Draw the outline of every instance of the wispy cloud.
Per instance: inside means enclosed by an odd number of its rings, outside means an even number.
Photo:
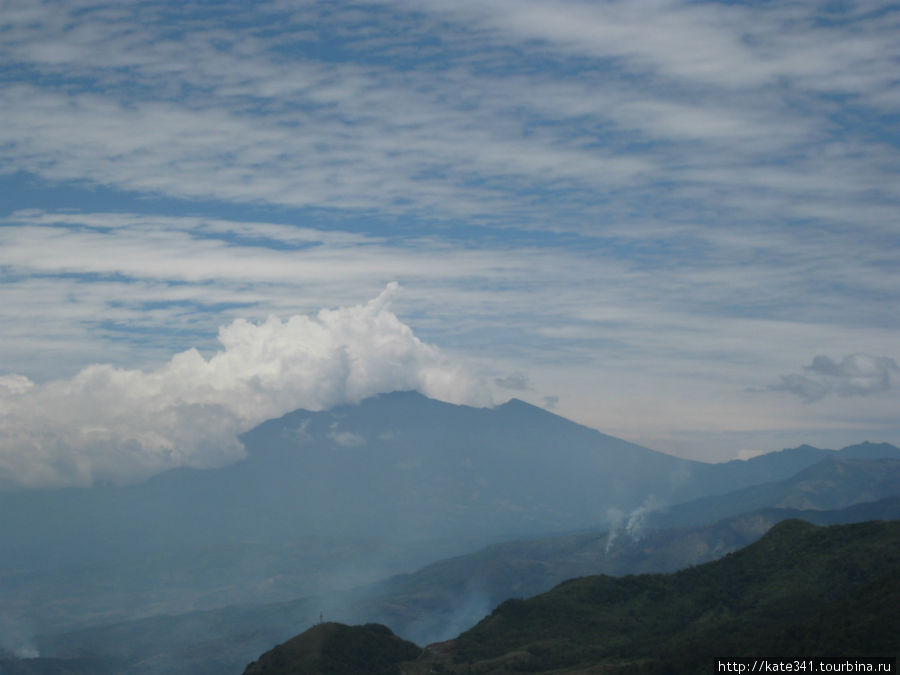
[[[0,372],[24,374],[37,383],[74,376],[91,363],[152,373],[179,351],[215,352],[218,326],[351,305],[396,278],[407,288],[397,310],[422,339],[467,364],[479,364],[492,387],[540,400],[551,392],[568,415],[623,433],[652,425],[739,426],[752,415],[786,427],[822,423],[813,413],[830,405],[767,408],[776,395],[745,397],[808,358],[808,344],[833,354],[889,354],[900,318],[884,308],[900,302],[896,215],[900,200],[896,127],[900,12],[888,2],[805,3],[511,1],[171,3],[152,0],[7,0],[0,15],[0,190],[10,198],[0,219],[0,270],[4,285]],[[776,385],[806,395],[850,393],[836,376],[805,370]],[[869,419],[861,397],[840,398],[858,420]],[[897,394],[893,389],[864,401],[868,407]]]
[[[76,12],[68,6],[9,12],[5,53],[9,60],[55,77],[63,86],[46,87],[24,82],[3,88],[7,166],[55,179],[86,181],[157,194],[280,204],[532,220],[565,208],[570,217],[591,209],[592,194],[642,193],[663,182],[673,198],[688,199],[696,186],[761,189],[794,198],[818,191],[826,199],[836,185],[857,191],[859,201],[881,182],[871,163],[880,153],[880,138],[847,138],[823,95],[852,95],[859,114],[880,115],[873,97],[897,88],[892,75],[898,53],[892,37],[893,13],[852,11],[834,15],[801,5],[783,9],[663,2],[631,6],[624,3],[430,3],[403,16],[407,33],[419,49],[433,25],[426,13],[441,17],[448,44],[444,54],[399,72],[389,59],[366,65],[353,59],[353,52],[382,51],[378,37],[358,38],[373,27],[396,24],[395,10],[373,6],[357,28],[350,14],[310,6],[295,14],[279,4],[262,4],[250,15],[237,11],[230,31],[199,10],[172,11],[153,4],[115,7],[97,1]],[[471,57],[537,43],[544,68],[524,75],[513,67],[478,69]],[[326,61],[313,58],[321,38],[310,38],[313,25],[343,36],[350,59]],[[552,60],[554,53],[591,60],[576,66]],[[174,18],[186,25],[183,36],[165,37]],[[480,29],[479,43],[463,37],[472,26]],[[648,75],[672,84],[647,87]],[[528,210],[515,205],[528,193]],[[273,34],[265,41],[256,36],[263,29]]]

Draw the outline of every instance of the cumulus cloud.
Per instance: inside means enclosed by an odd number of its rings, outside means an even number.
[[[792,374],[781,376],[779,384],[770,385],[769,390],[790,392],[809,402],[817,401],[831,394],[842,396],[862,396],[887,392],[891,389],[891,373],[900,372],[900,368],[893,358],[882,356],[878,357],[857,353],[843,357],[839,362],[823,355],[816,355],[811,364],[804,367],[805,374]]]
[[[207,359],[194,348],[177,354],[154,371],[128,370],[101,364],[86,367],[72,378],[37,385],[21,375],[0,376],[0,482],[29,487],[91,484],[97,482],[129,483],[174,466],[211,467],[241,458],[243,449],[235,435],[261,422],[297,408],[320,409],[358,401],[375,393],[413,389],[433,397],[453,402],[488,403],[486,392],[479,381],[459,367],[450,364],[434,346],[424,343],[388,307],[399,286],[394,282],[367,304],[318,312],[314,317],[298,315],[282,320],[274,316],[259,325],[240,319],[220,329],[218,338],[223,348]]]

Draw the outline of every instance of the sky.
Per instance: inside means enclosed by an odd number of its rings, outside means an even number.
[[[615,436],[683,457],[719,462],[806,443],[833,448],[865,440],[900,443],[900,124],[900,7],[883,1],[688,2],[681,0],[292,1],[0,0],[0,486],[38,487],[132,482],[172,466],[216,466],[242,456],[234,434],[298,407],[320,409],[392,389],[413,389],[455,403],[492,406],[514,396]]]

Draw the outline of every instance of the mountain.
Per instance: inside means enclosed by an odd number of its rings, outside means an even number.
[[[138,558],[152,551],[229,546],[246,542],[276,542],[312,536],[398,540],[526,536],[606,525],[611,510],[628,513],[646,503],[671,504],[786,478],[826,457],[871,456],[900,458],[900,450],[886,444],[865,444],[836,453],[804,446],[740,462],[709,464],[676,458],[601,433],[515,399],[494,408],[475,408],[434,401],[414,392],[394,392],[325,411],[297,411],[262,424],[242,436],[248,454],[244,460],[217,469],[173,469],[135,486],[0,493],[0,538],[5,544],[0,570],[20,567],[30,570],[65,561],[88,563],[120,560],[123,549]]]
[[[674,506],[647,517],[644,527],[657,529],[688,526],[706,523],[713,517],[720,518],[762,508],[778,508],[816,510],[833,510],[864,502],[869,502],[900,494],[900,458],[862,459],[845,459],[844,457],[858,457],[863,453],[855,452],[861,445],[838,453],[834,453],[788,478],[723,494],[704,497]]]
[[[248,454],[244,460],[217,469],[175,469],[137,485],[0,494],[0,598],[5,620],[30,633],[56,633],[150,617],[335,593],[508,539],[607,529],[617,513],[630,523],[653,504],[670,504],[756,485],[772,476],[782,480],[821,457],[841,457],[833,451],[799,448],[744,462],[712,465],[675,458],[601,433],[515,399],[494,408],[474,408],[435,401],[413,392],[394,392],[325,411],[298,411],[264,423],[242,436]],[[900,453],[895,447],[869,444],[854,453]]]
[[[419,539],[449,536],[531,534],[591,525],[604,521],[608,507],[636,508],[650,492],[668,501],[696,496],[679,478],[702,466],[608,436],[517,400],[489,409],[454,405],[432,400],[413,392],[395,392],[326,411],[298,411],[263,424],[241,436],[248,452],[246,459],[218,469],[174,469],[132,486],[0,494],[0,507],[10,516],[1,523],[9,558],[39,542],[61,542],[69,552],[88,559],[102,555],[104,542],[129,539],[143,551],[158,546],[212,544],[245,540],[278,540],[306,535]]]
[[[872,443],[867,441],[838,450],[822,449],[807,445],[759,455],[746,460],[733,460],[719,464],[707,465],[706,470],[710,477],[720,481],[722,485],[728,486],[723,492],[753,485],[779,481],[795,474],[825,459],[900,459],[900,449],[888,443]]]
[[[510,599],[502,603],[487,617],[452,641],[432,645],[413,659],[381,663],[379,672],[413,673],[581,672],[707,672],[716,657],[812,658],[816,656],[863,657],[881,656],[896,658],[900,648],[900,522],[878,522],[822,527],[791,519],[776,526],[759,541],[720,560],[667,575],[591,576],[566,581],[548,592],[527,600]],[[287,650],[276,651],[284,660],[267,660],[265,673],[375,672],[358,667],[366,660],[352,650],[356,670],[345,669],[346,663],[331,661],[329,670],[309,668],[295,671]],[[310,644],[318,627],[295,639],[297,644]],[[383,635],[376,652],[383,655],[388,635]],[[332,654],[341,654],[340,644],[332,646]],[[244,673],[264,672],[250,666]]]
[[[416,533],[437,531],[453,536],[474,531],[491,535],[534,534],[594,525],[605,520],[609,507],[636,508],[651,492],[678,500],[688,491],[679,487],[677,478],[699,464],[659,453],[595,431],[515,399],[491,409],[458,406],[431,400],[414,392],[400,392],[368,398],[359,404],[321,412],[299,411],[261,425],[242,438],[251,453],[241,474],[267,486],[267,492],[282,503],[290,500],[293,512],[321,511],[341,495],[340,508],[331,507],[327,526],[369,532]],[[298,474],[304,476],[301,497],[296,494]]]
[[[397,392],[321,412],[297,411],[245,433],[246,459],[217,469],[175,469],[137,485],[0,493],[0,578],[0,601],[20,620],[48,632],[166,613],[299,596],[316,591],[361,584],[451,555],[476,550],[487,542],[603,523],[609,508],[633,509],[649,492],[681,496],[673,478],[697,465],[602,434],[516,400],[491,409],[452,405],[409,392]]]

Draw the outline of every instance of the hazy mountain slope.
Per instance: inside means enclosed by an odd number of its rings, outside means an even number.
[[[238,606],[212,611],[134,621],[60,635],[46,636],[37,643],[43,653],[66,655],[83,653],[128,665],[129,673],[213,673],[235,671],[265,650],[317,621],[321,611],[327,619],[351,623],[384,622],[400,635],[419,644],[450,638],[475,623],[509,597],[527,597],[546,591],[567,578],[602,573],[617,575],[642,572],[665,572],[714,559],[756,540],[778,521],[797,516],[823,523],[900,518],[900,496],[839,511],[801,511],[770,509],[734,517],[710,526],[656,532],[637,542],[623,536],[607,551],[607,533],[599,532],[493,545],[473,554],[440,561],[414,573],[328,597],[254,606]]]
[[[669,503],[730,490],[834,452],[804,448],[781,452],[776,459],[713,465],[679,459],[613,438],[517,400],[491,409],[451,405],[411,392],[396,392],[324,412],[297,411],[246,433],[247,459],[215,470],[178,469],[133,486],[0,494],[0,598],[7,620],[24,623],[30,632],[55,632],[127,619],[290,597],[367,582],[482,546],[489,541],[605,527],[611,513],[634,514],[645,504]],[[897,452],[896,448],[873,446],[859,452]]]
[[[410,392],[396,392],[323,412],[298,411],[260,425],[243,436],[249,454],[245,460],[216,470],[176,469],[134,486],[0,494],[0,505],[7,516],[0,525],[7,549],[0,566],[26,560],[30,567],[35,550],[47,554],[39,557],[53,560],[57,541],[70,557],[88,560],[105,559],[108,542],[128,540],[130,550],[252,540],[293,538],[309,534],[418,537],[424,532],[454,535],[477,528],[485,533],[528,534],[596,525],[606,520],[608,508],[634,509],[651,494],[658,503],[672,503],[786,477],[834,452],[805,446],[740,462],[711,465],[679,459],[602,434],[515,399],[494,409],[450,405]],[[884,456],[900,452],[890,446],[869,444]]]
[[[234,606],[205,612],[193,612],[172,616],[158,616],[145,619],[39,638],[37,644],[43,654],[65,655],[70,658],[82,654],[88,654],[111,672],[125,672],[136,675],[209,674],[236,672],[256,655],[268,649],[275,643],[286,640],[311,623],[320,610],[320,603],[308,598],[279,603]]]
[[[838,450],[822,449],[807,445],[764,454],[745,460],[734,460],[719,464],[703,465],[698,468],[703,480],[717,480],[723,486],[722,493],[753,485],[780,481],[799,472],[825,459],[900,459],[900,449],[887,443],[864,442]]]
[[[613,438],[515,400],[493,409],[458,406],[431,400],[412,392],[400,392],[321,412],[298,411],[264,424],[242,436],[249,453],[245,460],[213,470],[176,469],[134,486],[0,494],[0,506],[8,516],[0,526],[8,548],[1,565],[27,559],[34,550],[48,552],[52,542],[61,542],[69,553],[90,560],[104,556],[104,542],[125,540],[143,550],[161,546],[209,544],[231,541],[295,538],[302,535],[420,537],[471,535],[473,529],[489,534],[534,533],[594,524],[605,519],[608,505],[632,509],[650,493],[677,498],[688,493],[677,485],[699,463],[682,460]]]
[[[804,447],[739,462],[711,465],[674,458],[603,434],[517,400],[489,409],[446,404],[412,392],[395,392],[323,412],[298,411],[262,424],[242,437],[249,453],[245,460],[215,470],[176,469],[134,486],[0,494],[0,537],[6,544],[0,570],[119,560],[124,550],[138,558],[149,551],[228,545],[250,541],[282,541],[310,535],[415,540],[451,537],[532,535],[604,525],[612,508],[627,512],[646,502],[669,504],[783,478],[834,452]],[[869,444],[875,452],[900,457],[897,448]]]
[[[778,525],[759,541],[718,561],[666,575],[594,576],[570,580],[530,600],[507,600],[490,615],[454,640],[430,647],[426,656],[391,664],[397,673],[455,672],[480,673],[556,671],[563,668],[581,671],[604,664],[645,672],[704,672],[715,657],[770,656],[791,658],[821,656],[897,656],[900,609],[900,522],[875,522],[824,527],[790,519]],[[314,669],[295,670],[287,652],[282,651],[283,661],[268,663],[267,673],[328,672]],[[294,639],[294,644],[311,644],[320,626]]]
[[[847,623],[864,620],[873,628],[862,642],[842,639],[842,631],[829,628],[827,634],[816,633],[824,617],[833,618],[853,605],[854,595],[872,598],[878,589],[895,597],[900,580],[900,522],[875,522],[819,528],[793,519],[779,524],[758,542],[718,561],[672,574],[618,578],[589,577],[566,582],[550,592],[526,601],[505,602],[492,615],[458,638],[452,648],[457,660],[470,663],[505,657],[537,670],[614,660],[634,660],[648,658],[687,667],[691,664],[708,667],[716,653],[734,656],[820,654],[823,648],[842,656],[897,655],[896,629],[900,606],[866,603],[842,618]]]
[[[653,514],[647,518],[646,526],[653,528],[687,526],[709,522],[711,518],[720,518],[761,508],[788,508],[812,510],[831,510],[840,509],[857,503],[873,501],[900,494],[900,459],[842,459],[840,454],[836,453],[784,480],[746,488],[725,494],[699,498]]]
[[[367,532],[389,530],[402,533],[439,532],[536,533],[595,524],[605,519],[608,506],[632,507],[641,503],[648,493],[679,494],[678,475],[689,474],[694,464],[608,436],[516,400],[489,410],[435,402],[410,391],[370,398],[358,405],[317,413],[299,412],[264,424],[243,437],[251,453],[247,468],[275,494],[287,476],[302,471],[311,476],[305,484],[311,509],[333,500],[335,492],[346,498],[342,510],[333,514],[340,526],[363,528]],[[279,475],[273,475],[271,457],[278,456]]]
[[[851,523],[874,519],[900,519],[900,496],[838,511],[804,511],[788,509],[765,509],[731,517],[710,525],[654,531],[636,540],[623,533],[612,539],[605,531],[493,545],[475,553],[434,563],[411,575],[402,575],[369,587],[358,601],[346,598],[330,614],[347,622],[376,621],[387,624],[398,634],[421,644],[448,638],[468,623],[476,621],[492,607],[509,597],[525,598],[543,592],[565,579],[599,573],[613,575],[670,572],[714,560],[756,541],[774,525],[786,519],[798,518],[818,524]]]
[[[302,594],[355,574],[357,584],[478,547],[489,538],[530,535],[602,521],[610,504],[629,509],[649,491],[669,492],[670,477],[696,464],[636,446],[575,424],[516,400],[491,410],[442,403],[411,392],[399,392],[324,412],[298,411],[246,434],[247,459],[215,470],[177,469],[132,486],[0,494],[1,601],[13,615],[42,630],[221,605]],[[368,551],[351,542],[349,556],[338,546],[323,556],[298,555],[296,543],[318,536],[333,542],[369,541]],[[429,556],[422,542],[434,542]]]

